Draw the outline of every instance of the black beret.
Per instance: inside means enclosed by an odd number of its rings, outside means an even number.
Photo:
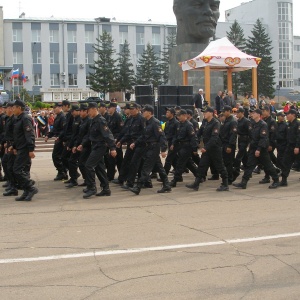
[[[176,114],[179,115],[186,115],[187,113],[187,111],[183,109],[182,109]]]
[[[165,110],[168,111],[174,115],[176,114],[176,112],[174,108],[171,108],[165,107]]]
[[[134,109],[134,108],[138,109],[139,108],[137,103],[131,103],[130,105],[130,109]]]
[[[186,113],[192,116],[193,116],[193,111],[190,109],[185,110],[188,112]]]
[[[283,112],[279,112],[275,115],[278,116],[285,117],[285,114]]]
[[[209,112],[214,113],[214,109],[211,107],[207,106],[206,109],[205,108],[203,112]]]
[[[143,111],[147,111],[152,113],[153,114],[154,113],[154,109],[153,106],[149,105],[145,105],[143,108]]]
[[[260,109],[256,109],[252,112],[254,112],[258,114],[262,115],[262,110]]]
[[[231,112],[232,110],[231,106],[225,105],[222,110],[222,112],[229,111]]]
[[[105,107],[106,108],[107,107],[105,103],[104,102],[100,102],[99,107]]]
[[[70,101],[67,100],[63,100],[62,103],[63,106],[70,106]]]
[[[87,110],[88,109],[87,105],[82,103],[81,105],[80,103],[80,110]]]
[[[55,103],[53,107],[55,108],[56,107],[61,107],[62,105],[62,103]]]
[[[25,108],[25,103],[22,101],[18,99],[16,100],[15,101],[13,105],[16,106],[18,106],[24,108]]]
[[[113,107],[117,108],[115,107],[117,107],[117,103],[115,102],[111,102],[110,104],[109,102],[108,108]]]
[[[80,109],[78,105],[72,105],[71,110],[72,111],[79,111]]]
[[[242,107],[239,107],[237,111],[238,112],[244,113],[245,111],[246,110]]]
[[[126,109],[130,109],[130,103],[126,103],[124,107],[122,108]]]
[[[88,109],[93,108],[98,108],[98,106],[96,102],[89,102],[88,105]]]
[[[293,109],[291,109],[286,113],[289,114],[293,114],[297,116],[297,111]]]

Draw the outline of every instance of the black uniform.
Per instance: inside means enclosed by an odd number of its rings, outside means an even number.
[[[63,112],[60,112],[60,113],[56,115],[53,126],[51,131],[47,134],[48,138],[56,137],[57,139],[55,142],[53,149],[52,156],[53,163],[58,172],[59,177],[60,176],[65,176],[66,174],[66,170],[63,165],[62,162],[62,158],[61,156],[64,148],[63,143],[63,142],[59,137],[63,135],[64,125],[66,121]]]
[[[3,142],[5,127],[6,118],[7,118],[6,114],[2,113],[1,115],[0,113],[0,180],[2,180],[3,176],[1,172],[1,164],[4,153],[4,140]]]
[[[117,155],[115,158],[108,154],[106,161],[107,171],[108,180],[110,181],[114,179],[115,173],[115,167],[117,166],[118,171],[120,172],[123,159],[123,154],[122,147],[116,149],[117,153]],[[115,111],[113,115],[109,116],[108,125],[109,128],[113,135],[116,141],[118,137],[121,132],[124,125],[124,123],[121,116],[118,112]]]
[[[203,148],[207,151],[202,153],[198,170],[198,179],[205,178],[209,167],[213,165],[217,173],[220,174],[223,181],[223,185],[227,187],[228,185],[228,174],[223,162],[222,153],[222,143],[220,137],[220,122],[214,118],[209,122],[205,122],[202,131],[202,135],[204,147]]]
[[[199,130],[199,124],[193,117],[188,121],[191,122],[195,131],[196,137]],[[200,161],[200,157],[198,153],[197,154],[193,154],[192,152],[192,159],[197,166],[198,166]]]
[[[167,156],[165,160],[164,168],[167,174],[169,174],[172,165],[175,170],[176,162],[176,158],[177,154],[176,151],[170,149],[173,140],[176,136],[177,132],[177,126],[179,123],[179,122],[174,116],[172,119],[168,120],[165,124],[164,131],[167,141],[169,150]]]
[[[220,130],[220,136],[222,143],[222,151],[223,161],[225,165],[228,175],[228,182],[231,183],[233,182],[233,165],[235,154],[236,145],[237,133],[237,123],[231,114],[229,117],[225,119],[224,124],[221,125]],[[228,148],[232,150],[231,151],[230,153],[226,153]]]
[[[15,118],[13,134],[13,148],[17,150],[17,155],[16,155],[13,167],[13,173],[17,182],[19,187],[25,191],[23,192],[30,192],[34,189],[33,185],[33,181],[30,180],[30,174],[28,171],[28,165],[31,165],[31,159],[29,156],[29,152],[33,152],[35,148],[35,135],[32,120],[27,114],[22,113]]]
[[[243,167],[247,165],[247,158],[248,160],[247,152],[250,140],[250,136],[252,128],[252,124],[249,119],[245,118],[247,117],[242,117],[242,118],[238,120],[237,125],[238,145],[238,152],[235,157],[234,166],[234,177],[236,178],[239,176],[241,163],[243,163]]]
[[[284,121],[280,122],[277,122],[277,133],[276,137],[277,141],[277,165],[281,170],[284,168],[283,163],[283,159],[284,155],[287,145],[287,140],[288,126],[286,122]]]
[[[283,169],[282,170],[282,180],[285,181],[289,175],[291,167],[296,159],[299,159],[300,154],[295,155],[294,153],[294,149],[296,148],[300,148],[300,122],[296,119],[294,119],[294,121],[288,123],[287,132],[287,143],[283,158],[282,165]]]
[[[179,122],[177,125],[177,132],[175,137],[173,138],[172,143],[174,150],[177,154],[177,161],[175,170],[174,174],[174,178],[171,185],[176,186],[176,182],[181,181],[182,175],[184,172],[189,161],[192,166],[192,159],[191,157],[193,152],[198,152],[198,142],[193,126],[188,120],[184,122]],[[195,174],[197,170],[196,168],[193,172]]]
[[[119,176],[119,181],[123,183],[126,179],[128,186],[133,186],[134,182],[140,163],[141,158],[143,154],[143,147],[135,147],[134,149],[130,149],[130,144],[135,143],[138,138],[143,134],[145,126],[145,120],[141,114],[136,115],[138,116],[131,117],[127,133],[124,136],[120,141],[121,144],[127,143],[127,148],[123,160],[123,162]]]
[[[98,176],[101,183],[101,187],[105,190],[109,190],[109,184],[107,176],[105,169],[104,160],[104,156],[106,152],[106,148],[109,147],[110,150],[115,150],[115,144],[113,136],[107,125],[106,120],[99,114],[92,119],[88,135],[84,139],[82,145],[91,144],[91,152],[87,160],[85,165],[86,171],[86,182],[88,191],[96,191],[95,176],[96,171]]]
[[[78,161],[80,154],[80,152],[75,152],[74,154],[71,150],[70,152],[71,152],[70,156],[68,160],[69,171],[70,179],[71,183],[77,183],[77,179],[78,173],[77,171],[78,167]],[[72,134],[68,143],[68,147],[71,149],[75,146],[76,142],[79,132],[79,128],[81,121],[81,120],[80,116],[76,116],[78,117],[73,118],[72,130]]]
[[[247,166],[244,173],[243,178],[244,182],[247,182],[252,177],[252,173],[256,166],[256,165],[260,164],[264,166],[264,171],[270,175],[274,181],[274,182],[278,182],[278,175],[274,166],[271,161],[268,151],[269,142],[268,137],[269,136],[267,124],[264,121],[260,120],[254,124],[251,133],[251,139],[248,154],[248,159]],[[260,151],[260,156],[256,158],[255,153],[256,151]]]

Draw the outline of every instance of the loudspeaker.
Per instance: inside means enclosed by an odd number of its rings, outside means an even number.
[[[193,97],[193,95],[187,95],[183,96],[178,96],[178,105],[181,106],[193,106],[194,102]]]
[[[193,93],[193,86],[178,86],[178,94],[181,95],[191,95],[192,97]]]
[[[136,86],[135,87],[135,95],[138,96],[153,95],[152,86],[150,85],[138,85]]]
[[[159,86],[158,87],[158,95],[166,95],[164,96],[173,95],[177,95],[178,93],[178,88],[177,86],[165,85],[161,85]]]
[[[136,96],[136,103],[142,106],[147,105],[145,104],[152,105],[153,107],[154,103],[154,97],[150,95],[145,95],[143,96]]]
[[[160,95],[158,98],[159,105],[162,106],[173,107],[177,105],[178,97],[177,95],[172,96]]]

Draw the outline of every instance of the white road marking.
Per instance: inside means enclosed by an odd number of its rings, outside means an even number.
[[[164,246],[141,248],[124,249],[118,250],[99,251],[82,253],[77,253],[60,255],[46,256],[27,258],[0,259],[0,264],[18,263],[23,262],[28,262],[45,261],[65,259],[77,258],[99,256],[105,256],[112,255],[127,254],[148,252],[157,251],[174,250],[181,249],[196,248],[214,246],[228,244],[234,244],[252,242],[271,240],[285,238],[300,237],[300,231],[295,233],[282,234],[256,237],[239,239],[223,240],[216,241],[212,242],[208,242],[189,244],[183,244]]]

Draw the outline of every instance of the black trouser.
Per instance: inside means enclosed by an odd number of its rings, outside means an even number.
[[[228,181],[231,182],[233,181],[233,166],[235,154],[235,147],[231,148],[231,153],[226,153],[227,145],[223,145],[222,152],[223,161],[227,171],[228,175]]]
[[[88,158],[90,154],[91,150],[89,147],[87,148],[83,148],[83,149],[80,153],[80,155],[78,161],[78,166],[80,170],[82,177],[85,181],[86,177],[86,170],[85,165]]]
[[[14,152],[9,152],[4,155],[2,160],[3,166],[4,171],[7,178],[7,181],[10,183],[11,187],[15,187],[16,186],[16,182],[15,177],[13,171],[14,162],[16,157],[13,153]],[[27,172],[26,166],[24,167],[25,171]]]
[[[96,189],[95,178],[95,174],[97,174],[97,176],[101,183],[101,185],[104,189],[108,189],[109,188],[109,184],[106,171],[105,172],[104,156],[106,152],[106,147],[104,144],[103,146],[92,148],[91,152],[87,160],[85,165],[86,173],[86,178],[85,180],[87,185],[87,189],[92,190]]]
[[[64,146],[63,144],[63,149],[61,157],[62,157],[62,163],[65,171],[66,173],[69,169],[69,159],[71,155],[71,150],[68,150],[68,143],[70,142],[66,142]]]
[[[77,173],[78,165],[78,161],[81,154],[81,153],[77,151],[78,152],[72,153],[72,151],[68,161],[69,169],[69,174],[72,181],[73,182],[77,182],[77,177],[78,171]]]
[[[63,147],[63,143],[60,141],[56,141],[53,148],[52,157],[53,163],[59,174],[66,173],[66,171],[63,165],[62,160],[62,153],[64,148]]]
[[[300,156],[299,154],[297,155],[294,154],[294,151],[295,145],[287,145],[285,150],[282,162],[282,167],[283,165],[282,172],[282,178],[284,178],[286,179],[289,175],[291,168],[293,164],[296,160],[299,160]]]
[[[255,156],[256,148],[250,148],[248,152],[248,159],[247,166],[244,172],[243,179],[247,181],[252,177],[252,173],[256,166],[260,164],[264,167],[265,172],[271,176],[273,180],[278,180],[278,175],[274,166],[271,161],[270,156],[267,150],[268,149],[262,148],[260,152],[260,156],[258,157]]]
[[[117,165],[117,167],[119,174],[121,169],[123,158],[123,154],[122,147],[118,148],[116,148],[117,155],[115,158],[108,154],[106,162],[107,170],[107,175],[109,180],[113,180],[116,172],[115,168]]]
[[[249,144],[247,141],[243,142],[242,141],[238,143],[238,151],[235,157],[234,163],[234,167],[235,171],[240,172],[240,168],[242,162],[244,166],[246,166],[248,157],[247,150]]]
[[[281,169],[282,170],[284,168],[283,161],[285,151],[287,146],[286,142],[282,143],[281,143],[277,141],[277,167]]]
[[[182,175],[185,171],[189,160],[192,160],[191,155],[192,157],[192,148],[190,144],[191,143],[185,143],[178,146],[176,146],[177,154],[178,155],[177,160],[176,166],[174,174],[174,181],[180,181],[182,177]]]
[[[175,170],[176,166],[177,158],[177,153],[176,149],[171,150],[169,149],[168,152],[166,159],[165,158],[164,168],[166,172],[166,174],[170,174],[169,173],[172,165]],[[171,144],[169,141],[169,148],[170,148]]]
[[[144,153],[145,146],[139,146],[137,147],[136,147],[130,163],[129,170],[127,178],[127,182],[129,185],[133,185],[135,180],[136,174],[138,173]]]
[[[168,180],[167,175],[164,168],[163,167],[160,157],[160,145],[161,144],[158,143],[154,144],[150,144],[148,145],[144,148],[143,165],[141,169],[141,176],[139,182],[142,184],[151,181],[150,174],[154,169],[159,173],[160,177],[165,184]]]
[[[214,167],[215,171],[214,170],[214,175],[220,174],[220,175],[224,182],[228,180],[228,174],[222,158],[222,148],[220,147],[215,147],[211,149],[203,153],[202,153],[200,161],[198,168],[198,173],[197,177],[200,178],[205,178],[209,167]]]
[[[24,149],[17,150],[17,154],[14,161],[13,170],[13,175],[14,175],[19,187],[25,191],[30,191],[32,188],[32,182],[30,179],[30,174],[28,168],[29,165],[31,165],[31,159],[29,156],[29,152],[28,148],[22,148]]]
[[[274,153],[274,149],[275,150],[273,147],[272,151],[268,151],[268,153],[270,157],[271,162],[276,166],[277,166],[277,159]],[[265,174],[265,178],[270,178],[270,174],[265,170],[264,169]]]
[[[121,183],[125,182],[127,179],[127,178],[129,171],[130,164],[135,151],[135,147],[133,150],[130,148],[130,144],[128,142],[127,147],[122,163],[120,171],[119,169],[119,174],[118,179]]]

